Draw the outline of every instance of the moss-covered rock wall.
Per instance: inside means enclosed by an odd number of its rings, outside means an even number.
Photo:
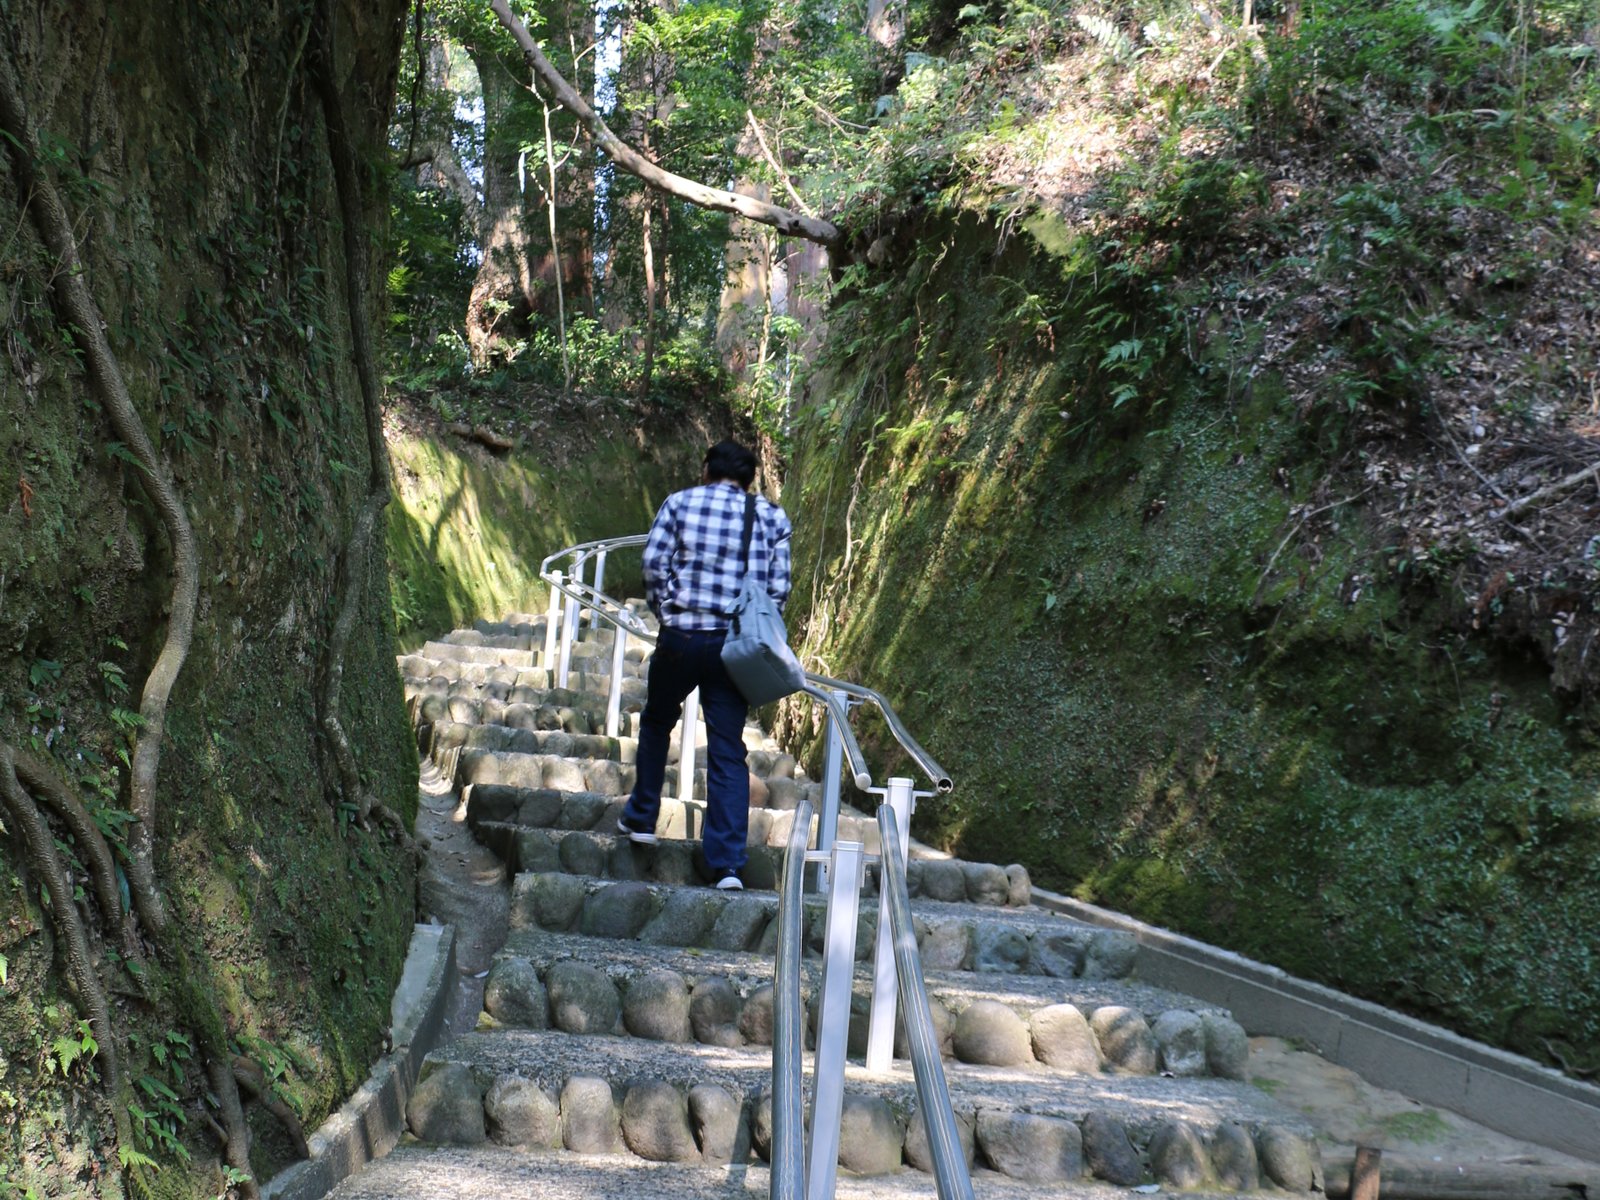
[[[391,420],[388,440],[395,470],[396,500],[388,515],[394,613],[403,650],[481,618],[497,621],[510,612],[544,612],[549,589],[537,579],[542,558],[563,547],[597,539],[645,532],[665,495],[696,482],[706,446],[728,435],[726,413],[649,413],[642,417],[600,399],[552,419],[556,432],[524,437],[513,449],[497,451],[416,414]],[[618,596],[640,594],[637,551],[607,563],[607,591]]]
[[[411,852],[389,831],[361,828],[327,741],[322,708],[346,577],[356,590],[338,714],[366,789],[405,820],[414,811],[416,766],[398,685],[382,538],[351,548],[373,461],[355,359],[351,288],[379,296],[377,270],[353,278],[343,229],[382,245],[384,137],[406,6],[396,0],[122,5],[39,1],[7,4],[0,44],[39,143],[32,167],[60,194],[107,339],[145,432],[170,471],[199,549],[199,583],[192,644],[171,693],[154,794],[153,856],[171,927],[162,938],[140,920],[111,921],[88,877],[89,848],[62,823],[51,826],[77,895],[52,895],[8,810],[0,843],[0,1195],[215,1196],[229,1187],[213,1128],[228,1125],[210,1067],[236,1053],[252,1061],[308,1129],[350,1093],[382,1049],[391,996],[412,928]],[[55,296],[63,264],[44,247],[35,204],[7,157],[0,177],[0,740],[41,762],[84,806],[110,845],[123,904],[128,904],[129,756],[141,731],[140,700],[174,614],[173,537]],[[66,981],[63,908],[84,922],[116,1035],[93,1040],[85,995]],[[294,1156],[288,1129],[245,1093],[251,1168],[261,1179]],[[331,82],[362,193],[356,210],[340,206],[319,72]],[[123,1093],[109,1095],[111,1053],[119,1060]]]
[[[1207,335],[1202,309],[1173,301],[1178,345],[1185,311],[1202,314],[1190,341],[1119,397],[1119,359],[1085,333],[1118,297],[1093,286],[1109,272],[1088,241],[1047,220],[1007,241],[968,216],[901,229],[893,269],[862,278],[833,315],[831,375],[814,389],[817,413],[800,431],[784,503],[797,517],[794,625],[815,662],[886,690],[909,726],[957,781],[955,794],[921,804],[917,834],[978,860],[1025,862],[1038,882],[1274,963],[1292,972],[1440,1022],[1467,1035],[1571,1067],[1600,1062],[1600,967],[1590,950],[1600,913],[1600,746],[1593,707],[1553,685],[1546,645],[1472,584],[1466,558],[1408,552],[1404,531],[1374,517],[1372,460],[1339,438],[1337,424],[1293,401],[1272,371],[1254,371],[1249,338]],[[1558,598],[1558,581],[1531,585],[1527,605]]]

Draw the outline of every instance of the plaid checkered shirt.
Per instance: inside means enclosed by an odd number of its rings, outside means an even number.
[[[651,609],[664,624],[680,630],[718,630],[728,628],[727,614],[741,592],[740,549],[746,493],[735,483],[723,481],[688,488],[670,495],[658,511],[644,550],[643,567],[646,599]],[[790,556],[791,522],[782,509],[758,495],[747,566],[753,581],[764,589],[781,610],[790,591]]]

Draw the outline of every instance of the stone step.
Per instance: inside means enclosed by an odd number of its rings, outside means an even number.
[[[571,811],[558,799],[563,793],[504,795],[491,794],[478,802],[475,823],[470,798],[467,814],[478,840],[497,852],[512,873],[557,870],[605,878],[674,884],[702,881],[697,840],[702,834],[703,805],[665,800],[657,828],[662,840],[655,846],[638,846],[613,831],[620,807],[609,807],[594,824],[575,830],[559,824]],[[1027,907],[1031,902],[1031,884],[1024,867],[966,863],[958,860],[912,859],[908,864],[908,890],[911,896],[999,907]],[[743,878],[747,887],[771,889],[781,872],[781,855],[792,831],[793,810],[751,809],[747,838],[751,860]],[[862,842],[869,853],[877,853],[879,839],[876,820],[848,810],[838,816],[838,839]],[[515,819],[484,818],[486,811],[505,811],[517,804]],[[868,866],[865,894],[876,894],[876,869]],[[813,817],[808,844],[816,843],[818,818]]]
[[[432,756],[435,763],[460,789],[477,784],[497,784],[529,789],[545,789],[604,792],[610,794],[630,792],[635,782],[635,765],[606,759],[452,747]],[[780,789],[798,788],[811,795],[814,801],[820,798],[820,784],[787,780],[763,780],[768,789],[778,782]],[[706,772],[703,766],[696,766],[692,783],[691,798],[704,800],[706,793]],[[677,764],[666,766],[664,795],[679,795]]]
[[[506,662],[490,656],[514,655],[523,653],[482,647],[458,647],[455,656],[440,657],[427,651],[397,656],[397,666],[403,678],[409,680],[439,680],[445,683],[477,683],[500,682],[538,686],[552,686],[556,673],[539,664],[539,651],[526,652],[534,661]],[[569,663],[569,686],[590,691],[603,697],[609,692],[610,656],[575,656]],[[624,688],[643,686],[648,670],[647,662],[624,660]],[[427,647],[437,647],[442,643],[428,643]],[[468,654],[481,656],[476,658],[459,657]]]
[[[644,1041],[597,1032],[583,1034],[503,1028],[467,1034],[430,1054],[406,1112],[412,1134],[427,1143],[480,1144],[491,1138],[507,1147],[557,1148],[580,1154],[631,1154],[651,1161],[716,1164],[770,1155],[771,1054],[760,1049]],[[1175,1189],[1212,1183],[1237,1192],[1274,1186],[1305,1193],[1322,1184],[1317,1142],[1307,1121],[1248,1085],[1228,1080],[1137,1076],[1052,1075],[1040,1070],[951,1065],[945,1071],[964,1147],[970,1157],[1005,1175],[1037,1183],[1074,1183],[1090,1175],[1108,1183],[1138,1187],[1150,1179]],[[880,1077],[847,1065],[839,1161],[850,1172],[871,1177],[931,1166],[909,1067],[899,1064]],[[584,986],[574,963],[573,988]]]
[[[1222,1009],[1179,994],[1124,980],[1061,979],[958,972],[927,972],[924,981],[942,1055],[956,1062],[1000,1066],[1040,1066],[1062,1073],[1245,1077],[1248,1049],[1245,1031]],[[491,968],[485,992],[485,1012],[498,1024],[517,1027],[584,1031],[606,1012],[620,1011],[622,1021],[610,1031],[649,1039],[732,1046],[772,1044],[772,961],[748,954],[633,943],[606,943],[602,958],[588,937],[525,931],[513,932]],[[849,1034],[849,1055],[860,1060],[866,1051],[872,982],[870,965],[862,964],[855,973]],[[825,929],[819,919],[806,931],[802,989],[814,1029]],[[561,990],[568,968],[552,969],[573,961],[590,963],[609,979],[609,990],[589,971],[589,991]],[[894,1056],[907,1059],[902,1028],[897,1027]]]
[[[556,724],[533,724],[542,712],[567,713],[571,719],[583,715],[577,710],[556,710],[553,705],[542,709],[524,706],[509,706],[503,723],[480,724],[446,720],[435,722],[430,727],[427,752],[436,762],[442,762],[444,752],[454,750],[612,761],[633,764],[637,755],[637,739],[631,736],[614,738],[595,733],[574,731],[588,722],[572,719],[573,731]]]
[[[492,632],[484,628],[458,629],[437,640],[445,644],[525,651],[542,649],[544,637],[543,623],[535,627],[518,627],[504,626],[501,631]]]
[[[632,1200],[766,1200],[770,1193],[770,1171],[759,1161],[724,1167],[714,1161],[691,1164],[653,1162],[629,1155],[588,1155],[559,1151],[524,1150],[513,1153],[491,1139],[480,1145],[424,1146],[406,1143],[329,1192],[327,1200],[477,1200],[487,1197],[593,1197],[625,1197]],[[1073,1183],[1031,1184],[998,1174],[979,1163],[973,1171],[974,1191],[985,1200],[1099,1200],[1120,1194],[1088,1177]],[[918,1172],[863,1178],[845,1172],[840,1174],[833,1194],[837,1200],[931,1200],[934,1194],[928,1177]],[[1219,1192],[1189,1192],[1189,1200],[1213,1200]],[[704,1159],[706,1129],[696,1128],[697,1143]]]
[[[512,635],[491,637],[474,631],[457,631],[444,639],[427,641],[417,656],[442,664],[451,662],[509,666],[515,668],[541,666],[543,640]],[[609,675],[612,654],[611,637],[595,633],[588,637],[575,640],[569,651],[569,669]],[[639,644],[639,654],[629,657],[625,649],[623,674],[634,677],[643,675],[647,658],[644,644]]]
[[[502,727],[535,731],[553,730],[576,735],[599,734],[605,727],[605,711],[541,701],[549,692],[517,688],[509,691],[522,694],[522,698],[512,700],[419,694],[407,697],[412,709],[413,721],[419,733],[446,725]],[[636,737],[641,701],[625,701],[619,707],[618,729],[625,736]],[[419,747],[427,754],[427,744]]]
[[[710,888],[600,879],[557,871],[516,874],[512,883],[510,928],[708,949],[772,953],[776,942],[777,895],[761,891],[729,892]],[[1082,924],[1041,909],[998,909],[918,899],[911,904],[923,970],[1122,979],[1130,973],[1137,951],[1132,935]],[[865,904],[858,926],[857,959],[870,953],[875,907]],[[824,898],[809,895],[805,901],[807,927],[822,919]]]
[[[632,733],[609,739],[598,731],[604,727],[603,717],[587,709],[554,704],[506,704],[489,712],[490,701],[467,702],[454,698],[448,700],[446,713],[420,723],[428,727],[423,753],[456,748],[518,753],[557,754],[572,757],[616,758],[629,763],[636,761],[637,735]],[[809,783],[792,756],[768,748],[770,741],[758,724],[748,723],[743,730],[749,773],[764,783],[751,800],[757,806],[795,807]],[[669,765],[679,762],[681,726],[675,726],[668,740],[667,761]],[[696,745],[700,763],[705,761],[706,726],[696,725]],[[418,705],[419,716],[439,712],[436,706]],[[637,719],[624,719],[618,726],[636,727]],[[498,719],[469,720],[473,712]],[[769,781],[777,781],[776,798]]]

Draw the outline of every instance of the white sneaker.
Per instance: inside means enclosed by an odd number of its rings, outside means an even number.
[[[619,833],[627,837],[631,842],[641,845],[656,845],[659,839],[655,833],[636,829],[626,823],[625,819],[619,818],[617,822],[617,829]]]
[[[719,890],[743,890],[744,885],[738,874],[732,871],[725,871],[714,886]]]

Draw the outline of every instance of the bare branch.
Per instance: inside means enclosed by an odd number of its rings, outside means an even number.
[[[740,215],[750,220],[773,227],[786,235],[798,237],[838,250],[845,241],[845,232],[834,223],[722,189],[712,188],[663,169],[620,140],[548,60],[524,25],[511,11],[506,0],[488,0],[496,16],[517,41],[531,70],[562,106],[574,114],[596,143],[617,165],[657,189],[704,208]]]
[[[762,130],[752,110],[747,108],[748,125],[755,137],[767,161],[774,171],[793,202],[808,216],[815,216],[815,212],[797,193],[787,173],[780,165],[769,147]]]
[[[1600,460],[1584,468],[1514,501],[1491,515],[1497,519],[1508,519],[1546,500],[1565,493],[1592,478],[1600,478]]]

